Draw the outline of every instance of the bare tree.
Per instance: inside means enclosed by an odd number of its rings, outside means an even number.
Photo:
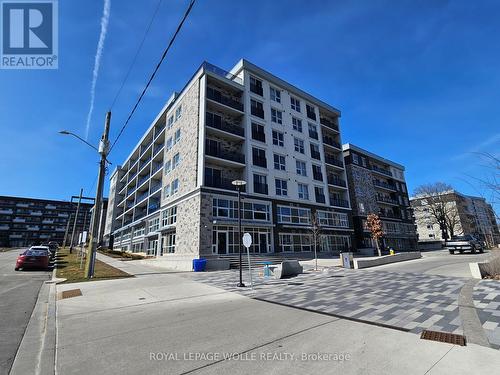
[[[315,269],[317,272],[318,268],[317,265],[318,260],[317,255],[317,247],[320,241],[322,233],[322,230],[317,213],[318,212],[311,212],[310,217],[310,221],[311,225],[310,229],[311,235],[313,242],[314,251],[315,259]]]
[[[488,200],[494,205],[500,204],[500,159],[496,156],[492,154],[484,152],[475,153],[487,164],[483,165],[489,173],[484,177],[479,178],[473,176],[469,176],[479,184],[482,188],[488,192],[490,196]],[[494,214],[497,220],[500,221],[500,217],[498,213],[494,210]]]
[[[442,232],[442,238],[446,240],[455,234],[456,227],[460,221],[457,208],[451,203],[447,194],[454,190],[451,185],[441,182],[437,182],[431,184],[421,185],[415,189],[414,194],[416,197],[421,199],[422,207],[415,207],[416,210],[426,209],[428,213],[428,217],[422,216],[419,220],[431,221],[432,224],[437,224]]]
[[[380,240],[384,235],[382,224],[381,220],[377,214],[372,213],[367,216],[367,226],[376,245],[378,256],[381,256]]]

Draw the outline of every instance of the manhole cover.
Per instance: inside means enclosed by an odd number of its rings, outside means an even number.
[[[61,299],[71,298],[74,297],[81,296],[82,294],[81,290],[79,289],[73,289],[71,290],[67,290],[62,292],[61,295]]]
[[[424,330],[421,334],[421,339],[423,339],[441,342],[448,343],[461,346],[466,346],[466,340],[465,336],[461,335],[444,332],[432,331],[428,330]]]

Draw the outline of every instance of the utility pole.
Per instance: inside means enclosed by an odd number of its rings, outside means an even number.
[[[82,197],[83,193],[83,188],[81,188],[77,206],[74,223],[73,222],[73,227],[71,239],[70,248],[70,255],[72,252],[74,242],[74,238],[75,234],[77,221],[80,207]]]
[[[73,216],[73,213],[70,213],[68,220],[64,237],[63,244],[63,248],[66,247],[66,243],[69,230],[69,228],[72,216]]]
[[[94,273],[96,252],[98,243],[100,222],[100,215],[101,215],[104,181],[107,159],[107,154],[109,150],[109,140],[108,142],[110,124],[111,112],[107,112],[105,121],[104,132],[99,143],[98,151],[101,156],[99,167],[98,179],[96,192],[96,196],[92,214],[92,228],[89,246],[89,250],[87,254],[85,272],[86,278],[89,279],[93,277]]]

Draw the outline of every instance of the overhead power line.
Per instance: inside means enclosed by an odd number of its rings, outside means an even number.
[[[111,151],[119,139],[129,122],[136,110],[141,101],[154,78],[161,65],[167,54],[174,42],[184,23],[188,16],[196,0],[191,0],[189,5],[175,32],[171,38],[168,44],[155,68],[148,81],[131,111],[127,119],[120,130],[116,138],[112,144],[108,152],[108,156]]]
[[[159,10],[163,0],[159,0],[155,9],[148,24],[142,39],[137,49],[132,61],[126,74],[114,98],[110,107],[110,111],[112,109],[118,98],[134,66],[145,41],[153,23]]]

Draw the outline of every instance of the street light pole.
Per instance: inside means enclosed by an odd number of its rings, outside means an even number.
[[[237,188],[238,194],[238,227],[239,239],[238,243],[239,253],[239,282],[236,287],[245,287],[245,284],[243,283],[242,276],[242,245],[241,222],[241,190],[242,186],[245,186],[246,182],[242,180],[236,180],[232,181],[232,183]]]
[[[80,206],[83,193],[83,188],[81,188],[77,206],[73,227],[70,245],[70,253],[71,255],[74,243],[74,239],[76,228],[77,221],[79,213]]]
[[[108,142],[111,112],[107,112],[105,122],[104,131],[100,141],[98,151],[101,156],[99,167],[95,201],[92,214],[92,231],[91,229],[89,248],[87,254],[85,273],[87,279],[93,278],[95,267],[95,259],[99,235],[100,217],[102,206],[102,199],[107,158],[107,154],[109,150],[109,140]]]

